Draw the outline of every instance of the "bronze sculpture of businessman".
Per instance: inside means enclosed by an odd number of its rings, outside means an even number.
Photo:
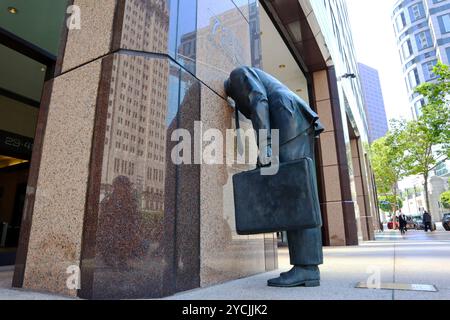
[[[258,166],[262,167],[270,165],[272,153],[272,145],[270,130],[279,129],[279,163],[284,163],[307,157],[314,160],[314,139],[325,130],[320,122],[317,114],[301,99],[275,78],[259,69],[250,67],[239,67],[232,72],[229,79],[225,83],[226,94],[235,101],[235,107],[247,118],[251,120],[254,128],[257,133],[261,130],[267,130],[268,136],[263,145],[258,144],[259,152]],[[290,260],[293,267],[289,272],[282,273],[279,277],[268,281],[268,286],[284,287],[306,286],[311,287],[320,285],[320,274],[319,267],[323,262],[321,227],[287,231]]]

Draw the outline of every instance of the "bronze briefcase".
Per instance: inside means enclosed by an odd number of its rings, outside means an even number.
[[[254,170],[240,173],[233,176],[235,211],[237,234],[242,235],[249,235],[320,227],[322,223],[316,180],[315,168],[313,160],[309,158],[303,158],[295,161],[281,164],[277,175],[267,176],[261,175],[261,169]]]

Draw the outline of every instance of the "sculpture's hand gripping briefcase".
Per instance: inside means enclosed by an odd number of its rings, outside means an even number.
[[[316,182],[314,162],[309,158],[304,158],[291,162],[280,164],[278,174],[271,176],[261,175],[261,169],[240,173],[233,176],[235,211],[237,233],[241,235],[249,235],[320,227],[322,223]]]

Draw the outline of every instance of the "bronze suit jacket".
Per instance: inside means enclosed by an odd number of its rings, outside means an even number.
[[[317,114],[310,108],[308,104],[291,91],[284,85],[272,76],[259,69],[250,67],[239,67],[232,72],[229,79],[225,83],[226,94],[234,100],[239,111],[246,117],[252,121],[255,130],[265,129],[269,130],[269,136],[271,129],[278,129],[280,136],[280,146],[294,139],[308,130],[313,126],[315,137],[325,130],[324,129]]]

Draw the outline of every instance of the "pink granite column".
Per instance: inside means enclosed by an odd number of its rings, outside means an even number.
[[[97,108],[100,85],[108,71],[107,61],[99,58],[112,50],[114,17],[118,9],[116,1],[73,1],[84,12],[83,29],[64,33],[61,52],[65,52],[58,60],[55,78],[46,84],[41,109],[24,213],[24,217],[14,281],[14,285],[31,289],[48,291],[75,296],[78,292],[67,286],[67,269],[80,267],[87,188],[90,175],[91,152],[97,112]]]
[[[335,246],[354,245],[358,243],[354,204],[351,193],[350,182],[350,177],[347,156],[347,143],[345,137],[344,127],[347,124],[343,122],[345,115],[341,109],[339,101],[334,71],[331,67],[329,70],[324,70],[313,73],[315,103],[318,114],[326,130],[321,134],[319,142],[319,176],[323,201],[321,204],[324,220],[325,244]]]
[[[369,188],[369,182],[367,170],[360,138],[351,139],[351,145],[354,177],[356,186],[357,200],[360,212],[360,220],[359,222],[361,226],[363,238],[364,241],[374,240],[373,223],[374,218],[373,214]]]

